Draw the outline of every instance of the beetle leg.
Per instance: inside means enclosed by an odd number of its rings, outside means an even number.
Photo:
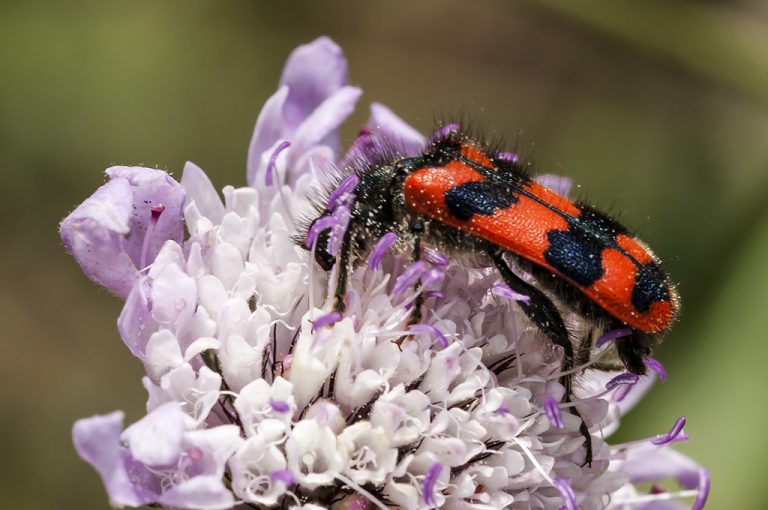
[[[347,305],[345,301],[348,281],[348,276],[351,269],[350,266],[351,251],[353,238],[352,239],[353,225],[351,221],[344,235],[337,262],[337,276],[336,285],[334,293],[334,300],[333,311],[343,314]]]
[[[419,219],[413,219],[409,225],[411,234],[413,235],[412,259],[415,262],[421,259],[421,241],[424,230],[423,222]],[[413,302],[407,325],[408,327],[420,323],[422,318],[422,309],[424,301],[423,292],[420,291],[417,295]],[[405,335],[395,339],[395,343],[399,348],[405,340],[411,340],[414,335]],[[413,287],[418,288],[421,284],[420,278]]]
[[[528,302],[519,301],[518,304],[529,319],[556,345],[560,346],[563,350],[563,356],[561,366],[563,372],[569,372],[574,367],[574,352],[568,333],[561,316],[553,302],[541,291],[514,274],[503,258],[502,251],[498,250],[489,250],[489,254],[500,273],[504,281],[512,290],[529,298]],[[586,464],[591,464],[593,455],[591,437],[586,424],[575,406],[570,406],[570,412],[581,419],[580,433],[585,437],[586,455]],[[560,383],[565,387],[565,402],[571,402],[572,392],[572,374],[561,376]]]
[[[651,335],[644,333],[633,328],[631,335],[616,339],[616,347],[620,359],[629,372],[639,375],[645,375],[646,369],[644,358],[649,355],[651,350],[649,346]]]
[[[410,231],[414,238],[412,256],[414,262],[421,260],[421,242],[424,231],[424,223],[419,219],[414,219],[410,224]],[[420,291],[414,300],[408,324],[409,326],[420,323],[422,318],[422,308],[424,301],[423,291]],[[420,278],[415,285],[417,289],[421,284]]]

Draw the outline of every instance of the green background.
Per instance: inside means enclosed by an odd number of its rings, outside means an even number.
[[[177,178],[186,159],[202,165],[218,187],[244,184],[246,150],[257,113],[277,84],[283,63],[292,48],[325,33],[346,50],[352,83],[365,89],[363,102],[343,132],[348,143],[366,118],[369,101],[382,101],[422,131],[429,131],[434,117],[463,110],[492,130],[534,145],[540,169],[573,177],[582,195],[618,214],[653,246],[679,284],[684,304],[682,318],[658,352],[671,377],[626,418],[619,440],[665,432],[679,415],[688,416],[691,441],[679,448],[709,467],[714,477],[710,508],[758,509],[768,507],[764,465],[767,452],[765,379],[768,337],[768,6],[759,0],[707,2],[605,0],[489,1],[288,2],[167,0],[127,1],[80,0],[63,2],[29,0],[0,3],[0,225],[3,236],[0,270],[0,324],[2,328],[0,442],[0,492],[4,508],[56,509],[108,507],[98,476],[75,455],[69,436],[74,419],[122,408],[131,422],[141,416],[145,398],[140,382],[142,368],[121,343],[114,324],[122,303],[90,283],[64,251],[57,234],[57,222],[105,180],[102,171],[112,164],[143,164],[170,170]]]

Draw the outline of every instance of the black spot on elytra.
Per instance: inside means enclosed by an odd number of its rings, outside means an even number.
[[[603,213],[585,204],[576,203],[581,212],[579,216],[567,218],[568,230],[560,231],[552,231],[548,233],[549,246],[544,255],[546,261],[555,269],[568,278],[582,286],[588,286],[596,282],[603,276],[602,257],[603,250],[616,245],[616,236],[620,234],[628,234],[627,229]]]
[[[606,244],[615,242],[617,234],[629,235],[627,228],[617,222],[604,213],[586,204],[578,202],[575,205],[581,210],[581,214],[574,218],[569,219],[569,226],[570,230],[581,230],[594,236],[599,237],[605,240]]]
[[[634,308],[641,312],[647,312],[653,302],[669,301],[670,292],[666,276],[662,269],[655,263],[651,262],[639,267],[636,276],[631,298]]]
[[[470,182],[455,187],[447,191],[445,195],[445,202],[451,214],[461,221],[468,221],[476,214],[489,216],[494,214],[496,210],[505,209],[519,200],[509,189],[496,183]]]
[[[568,278],[582,286],[588,286],[600,279],[604,273],[601,252],[606,247],[595,239],[576,234],[570,231],[550,231],[547,236],[550,244],[544,255],[545,259],[552,267]]]

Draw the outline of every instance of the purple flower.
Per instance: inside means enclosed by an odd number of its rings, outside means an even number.
[[[221,480],[227,458],[234,452],[240,440],[236,426],[228,425],[197,431],[185,431],[185,415],[176,401],[160,407],[124,431],[122,429],[123,413],[119,412],[79,420],[73,427],[73,439],[79,455],[93,466],[101,475],[113,506],[138,506],[156,503],[167,506],[206,510],[226,509],[234,506],[234,499]]]
[[[90,279],[125,299],[139,277],[139,271],[151,263],[167,240],[181,242],[183,235],[181,211],[185,198],[184,189],[165,172],[141,167],[111,167],[106,172],[110,179],[63,220],[60,226],[60,233],[66,248],[73,256]]]
[[[376,148],[391,146],[398,150],[404,156],[410,156],[415,155],[422,151],[426,143],[425,137],[405,122],[387,107],[379,103],[372,103],[370,117],[366,126]]]
[[[339,150],[338,128],[351,113],[362,92],[359,88],[348,86],[348,74],[346,61],[340,48],[327,37],[320,37],[311,43],[301,46],[293,51],[287,62],[277,91],[267,102],[258,117],[248,153],[248,183],[256,188],[262,185],[268,167],[277,147],[286,142],[291,144],[284,152],[285,167],[291,171],[285,176],[286,182],[293,183],[297,177],[307,171],[313,157],[319,157],[327,161],[333,159]]]
[[[513,292],[484,268],[463,265],[425,245],[420,262],[389,251],[407,241],[387,232],[368,251],[355,246],[357,262],[347,273],[343,314],[333,309],[336,293],[307,250],[295,244],[296,219],[308,210],[316,190],[323,187],[323,163],[337,166],[380,150],[409,156],[423,150],[426,139],[383,105],[372,104],[370,121],[345,154],[339,146],[338,127],[352,109],[361,91],[347,84],[347,66],[339,47],[325,37],[292,52],[277,90],[260,113],[248,155],[248,187],[225,187],[221,197],[201,168],[187,162],[180,185],[158,170],[118,167],[107,171],[111,179],[62,223],[62,238],[89,277],[127,299],[117,324],[124,342],[144,366],[148,414],[124,430],[122,412],[79,420],[72,436],[78,453],[98,471],[114,506],[156,506],[217,510],[243,504],[267,508],[508,508],[518,503],[531,508],[622,508],[656,508],[674,498],[690,498],[699,510],[709,491],[709,473],[668,447],[686,438],[682,418],[665,434],[623,444],[608,444],[605,439],[657,378],[589,370],[579,373],[579,391],[566,402],[560,361],[513,300],[525,303],[529,298]],[[355,176],[341,182],[326,204],[333,213],[313,224],[304,246],[310,249],[323,231],[328,253],[338,254],[354,208]],[[585,464],[581,419],[570,411],[575,405],[589,428],[595,455],[591,465]],[[417,323],[410,312],[418,294],[430,299]],[[570,183],[550,178],[550,187],[564,195]],[[627,333],[621,329],[606,333],[599,346]],[[649,357],[648,368],[664,378],[664,368]],[[662,483],[671,477],[684,489],[667,489]],[[611,346],[606,344],[586,365],[593,365]],[[575,315],[567,321],[577,332],[584,328]],[[444,136],[457,126],[448,126],[432,136]],[[297,496],[311,495],[311,501],[295,504]],[[653,483],[651,493],[642,490],[642,483]]]

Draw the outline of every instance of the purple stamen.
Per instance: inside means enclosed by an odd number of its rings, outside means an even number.
[[[682,417],[678,418],[673,426],[670,431],[663,435],[658,436],[654,439],[651,440],[651,443],[658,446],[669,444],[673,442],[681,433],[686,423],[686,419],[683,415]]]
[[[382,258],[385,254],[397,240],[397,235],[392,232],[388,232],[381,237],[378,241],[372,252],[369,262],[369,269],[374,270],[378,269],[381,265]]]
[[[436,503],[434,491],[435,491],[435,485],[443,469],[443,465],[439,463],[434,463],[429,469],[425,477],[422,488],[422,493],[424,501],[429,507],[434,507]]]
[[[519,159],[518,155],[516,153],[505,151],[500,151],[495,154],[496,158],[507,161],[511,163],[517,163]]]
[[[165,210],[165,205],[161,204],[157,204],[150,207],[151,215],[151,219],[156,222],[158,221],[160,216]]]
[[[698,493],[691,510],[702,510],[704,507],[709,495],[710,487],[710,474],[708,470],[704,468],[699,468],[699,480]]]
[[[447,267],[449,263],[448,258],[443,254],[433,249],[429,248],[422,249],[422,257],[431,264],[435,266],[442,267]]]
[[[507,414],[510,412],[509,408],[506,404],[503,404],[495,411],[499,414],[503,414],[501,415]]]
[[[328,210],[334,211],[346,194],[353,192],[352,191],[356,188],[359,183],[359,177],[355,173],[345,178],[330,195],[328,199],[327,206]]]
[[[305,241],[305,246],[310,249],[321,232],[327,229],[333,227],[337,223],[337,219],[332,216],[325,216],[315,221],[310,228]]]
[[[632,385],[636,384],[639,380],[639,376],[635,374],[629,373],[623,373],[614,377],[606,383],[606,390],[611,390],[621,385]]]
[[[289,412],[291,408],[290,404],[288,402],[280,400],[270,398],[269,401],[270,406],[273,411],[283,414]]]
[[[147,263],[146,259],[149,248],[150,241],[160,217],[165,210],[165,205],[161,204],[158,204],[150,206],[150,220],[145,232],[145,234],[140,255],[140,264],[142,268],[146,267]]]
[[[432,268],[425,273],[422,278],[422,283],[425,288],[442,281],[445,275],[441,270],[436,268]]]
[[[644,360],[646,367],[647,367],[657,374],[659,378],[662,382],[666,382],[667,378],[667,373],[663,365],[657,360],[649,357]]]
[[[349,224],[350,216],[350,210],[346,205],[341,204],[334,210],[333,217],[336,221],[336,222],[332,228],[328,241],[327,250],[330,255],[336,256],[341,248],[346,231]]]
[[[605,333],[598,338],[596,342],[596,347],[599,348],[608,342],[630,335],[632,333],[632,329],[628,327],[625,327],[612,330]]]
[[[286,470],[277,470],[270,473],[270,480],[274,482],[280,482],[288,486],[292,486],[297,483],[297,479],[293,473],[289,470],[285,469]]]
[[[573,490],[568,481],[563,478],[557,477],[554,481],[554,485],[560,493],[564,501],[564,508],[568,510],[577,510],[577,502],[575,494]]]
[[[564,423],[561,411],[557,403],[553,397],[547,396],[544,401],[543,407],[545,414],[551,423],[555,428],[562,429],[564,428]]]
[[[313,321],[311,321],[313,326],[312,329],[313,332],[322,327],[332,325],[341,320],[342,316],[340,312],[330,312],[330,313],[323,315],[319,317]]]
[[[431,290],[423,293],[423,296],[425,300],[429,298],[434,297],[440,299],[444,298],[444,294],[440,291],[435,290]]]
[[[491,288],[491,292],[495,295],[503,298],[526,303],[530,303],[530,297],[516,292],[507,286],[503,284],[494,284]]]
[[[409,288],[415,285],[427,269],[428,267],[426,262],[422,261],[417,261],[409,266],[396,281],[392,291],[393,296],[398,296],[400,295]]]
[[[427,144],[433,143],[438,140],[446,137],[452,132],[460,130],[460,125],[456,123],[450,123],[443,126],[433,133],[429,139]]]
[[[630,384],[623,384],[618,387],[613,393],[611,397],[614,402],[619,402],[623,401],[630,392],[634,386]]]
[[[414,324],[409,328],[409,332],[414,333],[425,333],[430,334],[435,337],[440,347],[444,348],[448,347],[449,343],[446,337],[435,327],[430,325],[424,324]]]
[[[290,146],[290,142],[286,140],[278,145],[273,152],[270,157],[267,167],[265,175],[265,185],[268,187],[272,186],[273,182],[273,174],[275,167],[277,158],[282,151],[286,149]]]

